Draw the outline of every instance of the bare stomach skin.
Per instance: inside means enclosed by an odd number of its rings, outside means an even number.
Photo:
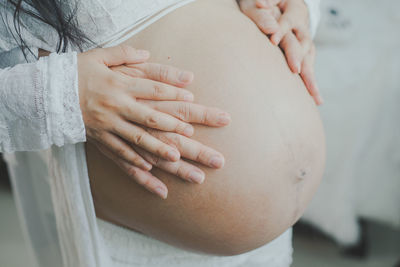
[[[207,181],[201,185],[192,184],[157,169],[152,170],[153,174],[161,179],[169,189],[168,200],[163,200],[140,187],[126,175],[111,161],[90,144],[86,145],[88,167],[96,213],[98,217],[184,249],[218,255],[235,255],[254,249],[271,241],[293,225],[301,215],[315,192],[323,173],[325,162],[325,143],[323,130],[318,111],[299,76],[291,73],[281,51],[272,45],[250,20],[240,12],[234,0],[198,0],[171,13],[124,43],[148,50],[152,53],[151,61],[168,64],[193,71],[195,75],[195,82],[189,88],[194,94],[197,102],[226,110],[232,117],[232,122],[228,127],[216,129],[195,125],[195,139],[222,152],[226,160],[225,167],[219,171],[204,167]]]

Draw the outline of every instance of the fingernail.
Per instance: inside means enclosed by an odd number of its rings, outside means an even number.
[[[278,35],[276,34],[274,34],[271,39],[272,42],[276,47],[279,43],[279,39],[280,39]]]
[[[197,171],[192,171],[189,175],[189,177],[188,178],[194,183],[202,184],[203,183],[205,178],[203,174]]]
[[[166,199],[168,194],[166,189],[161,187],[157,187],[154,191],[156,192],[154,193],[157,193],[161,198]]]
[[[144,58],[148,58],[150,55],[149,51],[145,50],[136,50],[136,52],[139,56]]]
[[[187,126],[184,130],[184,135],[189,137],[193,135],[194,134],[194,130],[193,126]]]
[[[180,155],[177,151],[173,150],[169,150],[171,151],[168,151],[167,156],[169,160],[174,161],[178,161],[180,157]]]
[[[229,124],[231,122],[231,118],[229,114],[224,112],[222,113],[220,113],[218,117],[218,125],[222,125],[221,126]]]
[[[296,65],[296,71],[298,75],[301,71],[301,67],[299,62],[297,62]]]
[[[324,98],[323,100],[322,96],[318,96],[317,99],[318,97],[319,105],[322,105],[324,102]]]
[[[194,100],[194,95],[190,93],[186,93],[184,96],[184,101],[190,101],[190,102]]]
[[[183,83],[188,83],[192,81],[193,77],[193,73],[186,71],[182,71],[179,76],[179,81]]]
[[[213,156],[210,161],[210,166],[214,168],[221,168],[224,164],[224,159],[220,156]]]

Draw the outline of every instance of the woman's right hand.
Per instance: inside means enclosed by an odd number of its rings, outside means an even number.
[[[191,117],[186,122],[173,114],[158,110],[144,101],[185,103],[189,104],[193,99],[193,94],[182,88],[192,82],[193,78],[192,73],[164,65],[154,64],[143,64],[149,57],[149,52],[122,45],[110,48],[92,50],[78,56],[79,93],[80,103],[88,139],[96,144],[101,151],[113,160],[137,182],[150,191],[166,198],[165,185],[155,177],[148,179],[155,158],[158,164],[166,162],[180,162],[180,149],[168,142],[164,142],[151,134],[149,130],[156,130],[167,133],[173,133],[187,138],[193,135],[193,127],[189,124],[190,120],[206,116],[209,118],[214,117],[217,121],[222,114],[226,122],[217,126],[223,126],[229,124],[229,115],[217,109],[209,109],[201,108],[195,104],[189,106]],[[136,65],[147,66],[146,71],[141,73],[140,77],[133,77],[112,69],[125,65],[135,66]],[[206,148],[210,152],[209,156],[217,156],[223,159],[222,155],[214,150]],[[198,145],[196,149],[203,149],[207,147]],[[202,124],[211,124],[208,120]],[[194,146],[188,147],[193,150]]]
[[[302,0],[239,0],[238,2],[242,12],[250,18],[259,28],[264,33],[270,36],[271,43],[280,46],[284,53],[288,64],[292,72],[301,76],[307,89],[317,105],[321,105],[323,100],[318,88],[314,70],[315,52],[315,46],[312,40],[309,28],[309,12],[306,3]]]

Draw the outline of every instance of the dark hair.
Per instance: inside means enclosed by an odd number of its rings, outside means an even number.
[[[58,34],[58,41],[56,49],[57,52],[66,52],[69,45],[73,45],[82,50],[85,43],[93,43],[80,29],[76,20],[76,15],[78,3],[73,6],[70,5],[71,0],[7,0],[15,9],[13,15],[13,24],[17,36],[14,36],[26,58],[24,48],[28,48],[21,35],[20,16],[22,12],[50,26],[56,30]],[[25,4],[33,8],[33,11],[24,7]]]

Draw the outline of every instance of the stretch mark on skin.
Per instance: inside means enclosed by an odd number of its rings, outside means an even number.
[[[301,211],[299,204],[300,204],[300,195],[302,191],[305,180],[307,178],[308,172],[304,168],[300,168],[294,175],[294,181],[293,183],[295,187],[295,195],[294,197],[295,205],[292,216],[293,220],[293,223],[299,218]],[[286,147],[287,154],[289,155],[290,162],[297,164],[299,161],[298,157],[297,157],[292,144],[289,140],[290,140],[285,131],[285,129],[280,120],[276,119],[277,127],[279,134],[284,142],[283,143]],[[273,108],[272,113],[274,118],[278,118],[275,114],[275,110]]]

